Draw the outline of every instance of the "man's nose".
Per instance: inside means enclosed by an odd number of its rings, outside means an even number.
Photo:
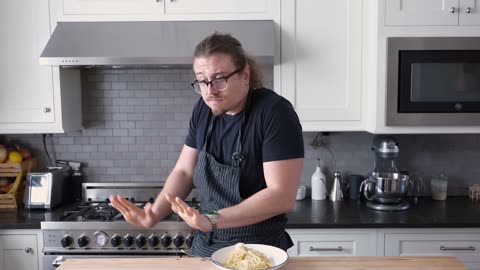
[[[214,84],[210,83],[208,85],[207,83],[207,88],[206,90],[207,94],[216,93],[220,92],[219,91],[214,89],[213,85]]]

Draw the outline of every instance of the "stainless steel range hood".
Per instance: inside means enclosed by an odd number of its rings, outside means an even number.
[[[275,48],[274,35],[274,23],[270,20],[254,21],[166,21],[144,22],[59,22],[57,26],[40,57],[40,65],[65,66],[175,66],[181,65],[191,66],[193,50],[197,43],[215,31],[231,34],[242,42],[243,46],[248,53],[256,57],[262,64],[273,64]]]

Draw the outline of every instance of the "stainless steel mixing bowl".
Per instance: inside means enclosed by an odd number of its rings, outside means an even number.
[[[363,181],[360,188],[362,190],[363,188],[363,193],[366,199],[369,200],[375,201],[379,203],[387,203],[391,204],[401,202],[406,196],[408,191],[409,181],[409,176],[407,175],[396,173],[382,173],[376,172],[369,175],[368,178]]]

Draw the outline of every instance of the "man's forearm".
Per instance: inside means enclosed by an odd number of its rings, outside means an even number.
[[[153,205],[153,212],[157,215],[158,220],[162,220],[166,217],[172,212],[171,208],[171,204],[165,199],[165,194],[169,194],[173,196],[179,197],[183,199],[186,198],[192,189],[193,185],[193,181],[191,177],[180,170],[173,170],[168,177],[164,186],[162,190],[158,195]]]
[[[275,216],[290,211],[294,205],[295,197],[288,194],[280,190],[272,190],[267,188],[250,197],[238,205],[218,210],[218,215],[217,228],[228,228],[244,226],[254,224]]]

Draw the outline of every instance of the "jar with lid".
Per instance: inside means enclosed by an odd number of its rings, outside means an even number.
[[[447,193],[448,179],[444,174],[440,174],[438,175],[432,176],[430,183],[431,187],[432,199],[437,200],[445,200],[447,196]]]

